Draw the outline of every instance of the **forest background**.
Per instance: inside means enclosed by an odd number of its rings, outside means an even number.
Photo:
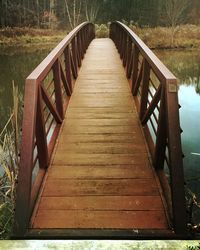
[[[72,29],[82,22],[87,20],[96,24],[97,34],[98,37],[104,37],[108,35],[108,26],[111,21],[118,20],[127,24],[152,48],[183,47],[200,47],[200,1],[198,0],[142,0],[51,0],[0,0],[0,45],[11,45],[16,42],[22,44],[36,42],[46,42],[41,38],[50,36],[54,40],[63,36],[63,30],[68,31]],[[161,35],[158,37],[158,32]]]

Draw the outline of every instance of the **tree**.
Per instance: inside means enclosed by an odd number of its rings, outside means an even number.
[[[100,2],[102,1],[96,0],[85,0],[85,13],[87,21],[94,23],[95,23],[100,7]]]
[[[164,4],[164,9],[166,16],[166,22],[171,29],[171,46],[174,47],[174,43],[175,35],[177,30],[177,26],[185,21],[185,16],[184,14],[187,9],[189,5],[189,0],[166,0]]]
[[[80,16],[82,8],[82,0],[76,1],[78,0],[68,1],[70,0],[65,0],[65,5],[66,9],[69,22],[69,23],[71,27],[72,30],[74,28],[78,25],[80,20]]]

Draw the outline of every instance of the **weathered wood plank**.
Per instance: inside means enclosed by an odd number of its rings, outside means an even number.
[[[142,138],[136,134],[132,134],[134,133],[130,134],[62,134],[62,135],[59,140],[59,144],[68,143],[106,143],[104,144],[111,143],[116,143],[117,145],[120,143],[132,143],[137,140],[137,144],[144,143],[144,138]]]
[[[78,196],[74,197],[42,197],[40,203],[39,209],[46,210],[104,210],[120,211],[118,210],[127,211],[135,210],[140,211],[144,210],[151,211],[162,210],[163,208],[162,202],[160,196]]]
[[[75,115],[77,113],[102,113],[100,114],[111,113],[109,114],[117,113],[121,114],[128,113],[128,115],[129,115],[133,114],[137,116],[136,110],[131,107],[91,107],[93,108],[87,107],[69,107],[67,110],[66,114],[71,113],[73,113]],[[130,115],[129,118],[132,118]]]
[[[100,113],[91,112],[85,113],[77,112],[75,111],[77,110],[73,109],[74,110],[72,111],[77,113],[67,113],[67,114],[66,118],[71,119],[120,119],[132,117],[133,118],[136,116],[132,113],[104,113],[98,112]]]
[[[138,121],[134,121],[136,120],[131,118],[127,117],[129,118],[119,119],[83,119],[79,120],[75,119],[66,119],[66,123],[68,126],[72,126],[77,124],[77,123],[81,126],[132,126],[136,124],[138,125]]]
[[[95,86],[92,88],[87,88],[87,85],[86,87],[82,87],[76,90],[76,93],[82,94],[85,93],[89,94],[90,93],[113,93],[111,94],[116,93],[121,93],[119,94],[126,93],[127,93],[127,90],[123,88],[115,88],[114,86],[110,87],[111,86],[99,87],[95,87]]]
[[[133,101],[128,99],[124,99],[112,98],[103,99],[91,98],[90,99],[82,97],[83,98],[78,99],[78,98],[74,100],[75,101],[70,103],[70,107],[115,107],[119,105],[119,106],[123,107],[132,107],[133,105]]]
[[[146,148],[144,144],[137,144],[131,143],[133,144],[127,143],[122,144],[106,143],[80,143],[59,143],[57,150],[63,153],[68,153],[93,154],[133,154],[138,153],[142,154],[142,153],[146,154]]]
[[[101,179],[97,180],[61,180],[63,179],[58,180],[54,180],[48,179],[46,182],[42,196],[58,196],[56,197],[65,196],[79,196],[102,195],[131,195],[147,195],[151,196],[158,195],[159,193],[157,186],[154,179],[124,179],[118,180],[120,179],[104,180]]]
[[[58,151],[55,156],[53,163],[55,165],[84,165],[82,166],[91,165],[95,165],[93,166],[100,165],[137,165],[141,164],[148,165],[149,163],[147,156],[147,153],[142,155],[138,153],[132,154],[126,155],[128,154],[89,154],[91,155],[83,154],[75,154],[77,153],[65,154],[64,152],[60,152]]]
[[[67,122],[63,128],[62,133],[63,134],[102,134],[128,134],[136,134],[141,133],[141,131],[140,127],[136,126],[97,126],[82,126],[77,123],[76,125],[72,126],[68,126]]]
[[[98,228],[102,228],[129,229],[139,229],[143,228],[154,229],[166,229],[167,225],[164,212],[162,211],[96,211],[72,210],[74,211],[66,210],[39,210],[35,221],[33,227],[36,228]]]
[[[48,178],[49,179],[115,179],[120,178],[118,179],[129,178],[148,178],[153,178],[153,174],[151,168],[150,170],[149,166],[139,165],[133,166],[129,165],[101,166],[74,166],[64,165],[66,166],[60,165],[54,165],[49,169]]]

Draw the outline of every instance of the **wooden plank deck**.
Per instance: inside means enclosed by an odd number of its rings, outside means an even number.
[[[65,119],[54,154],[53,160],[48,172],[36,207],[33,213],[30,228],[39,229],[146,229],[169,229],[160,189],[149,160],[149,156],[126,76],[120,58],[112,41],[108,39],[95,39],[90,45],[82,65],[66,114]]]

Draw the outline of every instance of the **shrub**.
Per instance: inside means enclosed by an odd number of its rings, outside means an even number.
[[[96,37],[99,38],[105,38],[109,37],[109,30],[108,26],[104,24],[98,25],[96,23],[95,27],[96,33]]]

